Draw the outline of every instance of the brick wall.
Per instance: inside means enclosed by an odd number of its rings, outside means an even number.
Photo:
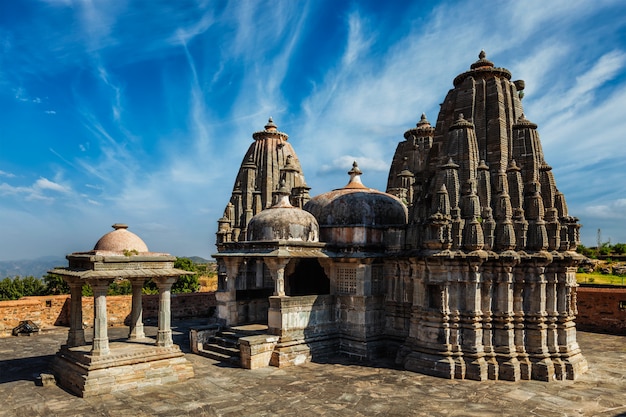
[[[43,329],[55,326],[69,326],[69,310],[70,306],[69,295],[25,297],[18,300],[10,301],[0,301],[0,337],[11,335],[11,331],[22,320],[31,320]],[[171,310],[173,318],[200,317],[209,317],[216,305],[214,292],[200,292],[187,294],[173,294],[171,298]],[[114,326],[127,325],[131,309],[131,295],[123,296],[107,296],[108,325]],[[159,295],[143,295],[143,322],[156,321],[158,316]],[[94,306],[93,297],[82,297],[83,320],[86,326],[91,327],[93,322]]]
[[[626,335],[626,287],[600,287],[580,286],[577,291],[578,315],[576,321],[578,330],[602,332],[614,334]],[[620,303],[624,307],[620,310]]]
[[[626,335],[626,309],[619,309],[620,302],[626,302],[626,288],[602,288],[582,286],[577,290],[578,310],[577,325],[579,329]],[[69,295],[28,297],[13,301],[0,301],[0,337],[10,335],[13,328],[22,320],[31,320],[43,328],[55,326],[69,326]],[[172,314],[173,318],[198,317],[208,317],[216,305],[214,292],[205,293],[179,294],[172,295]],[[110,296],[106,298],[110,325],[123,325],[130,313],[131,296]],[[158,295],[143,295],[144,322],[158,319]],[[92,326],[93,308],[93,297],[83,297],[83,317],[87,326]]]

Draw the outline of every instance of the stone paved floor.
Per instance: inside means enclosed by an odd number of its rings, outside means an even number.
[[[288,369],[266,368],[252,371],[225,366],[203,357],[186,353],[196,372],[195,378],[179,384],[83,399],[72,395],[55,386],[39,386],[36,378],[48,369],[48,363],[66,337],[66,331],[60,330],[29,337],[0,338],[0,416],[238,416],[566,416],[626,416],[626,337],[580,332],[578,339],[590,366],[589,372],[576,381],[546,383],[529,381],[515,383],[501,382],[450,381],[386,367],[376,367],[368,363],[342,360],[332,363],[312,363]],[[192,322],[174,323],[175,341],[187,352],[187,328]],[[110,338],[123,337],[127,329],[110,329]],[[154,327],[147,327],[147,333],[155,333]]]

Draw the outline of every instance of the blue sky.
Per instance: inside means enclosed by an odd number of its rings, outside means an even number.
[[[622,0],[574,1],[323,1],[82,0],[0,1],[0,261],[89,250],[114,222],[123,222],[144,239],[151,250],[208,257],[214,250],[216,222],[229,198],[236,172],[254,131],[261,130],[269,115],[291,138],[313,196],[344,185],[353,159],[359,161],[365,185],[383,190],[395,147],[424,111],[432,123],[455,75],[467,70],[482,48],[489,59],[526,81],[524,104],[526,117],[538,124],[547,163],[553,166],[558,188],[566,195],[571,214],[581,218],[583,244],[595,245],[597,228],[602,230],[602,239],[626,243],[626,4]]]

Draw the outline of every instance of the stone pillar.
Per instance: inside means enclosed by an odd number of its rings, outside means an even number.
[[[227,257],[221,259],[225,267],[226,277],[225,289],[215,293],[217,302],[218,316],[221,322],[226,325],[236,325],[238,322],[238,316],[236,296],[236,281],[239,271],[239,266],[243,259],[239,258],[225,258]]]
[[[92,279],[88,281],[92,288],[94,295],[94,332],[93,343],[91,353],[94,356],[102,356],[110,353],[109,347],[108,332],[107,314],[106,297],[107,291],[112,279]]]
[[[470,261],[468,266],[467,275],[467,280],[464,284],[465,308],[461,314],[462,339],[460,344],[462,348],[462,352],[465,358],[465,378],[482,381],[488,379],[488,367],[484,357],[482,312],[481,307],[481,268],[482,260],[479,258]]]
[[[85,345],[85,341],[83,325],[82,310],[82,287],[83,283],[80,278],[72,277],[64,277],[70,288],[70,327],[68,335],[67,344],[68,347],[76,347]]]
[[[552,259],[547,252],[540,253],[533,255],[532,264],[528,264],[524,269],[526,269],[527,282],[526,287],[529,291],[529,296],[526,300],[525,312],[526,334],[526,349],[532,364],[532,379],[547,381],[554,379],[555,373],[554,365],[551,359],[548,347],[548,331],[546,305],[546,282],[545,272],[546,266]]]
[[[518,362],[515,341],[515,323],[513,266],[518,259],[509,259],[508,263],[505,261],[501,267],[494,292],[496,303],[494,314],[494,332],[493,336],[497,362],[498,360],[498,379],[512,381],[517,381],[521,379],[520,363]]]
[[[263,273],[264,269],[263,266],[263,262],[259,259],[257,259],[255,265],[256,269],[255,278],[255,284],[256,288],[263,288],[264,284],[264,280]]]
[[[129,339],[141,339],[145,337],[142,315],[143,311],[142,304],[142,291],[144,280],[142,279],[131,279],[132,291],[132,296],[131,319],[129,331]]]
[[[527,294],[530,288],[525,288],[524,273],[524,269],[518,268],[515,272],[515,280],[513,286],[513,316],[515,345],[518,359],[520,366],[520,380],[531,380],[531,367],[525,343],[526,333],[526,329],[524,317],[524,299],[527,299],[531,296]]]
[[[285,296],[284,275],[284,270],[291,258],[276,257],[278,258],[266,258],[265,262],[269,269],[275,284],[274,296]]]
[[[270,299],[270,307],[268,311],[268,329],[271,334],[278,335],[282,335],[285,328],[288,324],[283,321],[283,301],[287,299],[284,290],[284,270],[290,259],[288,258],[267,258],[263,260],[268,267],[275,284],[275,288],[273,296]]]
[[[171,286],[177,281],[177,277],[154,277],[153,280],[156,283],[159,290],[158,330],[157,333],[156,345],[162,347],[169,347],[173,345],[171,326]]]

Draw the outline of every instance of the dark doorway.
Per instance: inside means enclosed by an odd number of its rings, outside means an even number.
[[[318,295],[330,294],[330,281],[317,259],[300,259],[297,264],[294,273],[288,276],[287,288],[289,296]]]

